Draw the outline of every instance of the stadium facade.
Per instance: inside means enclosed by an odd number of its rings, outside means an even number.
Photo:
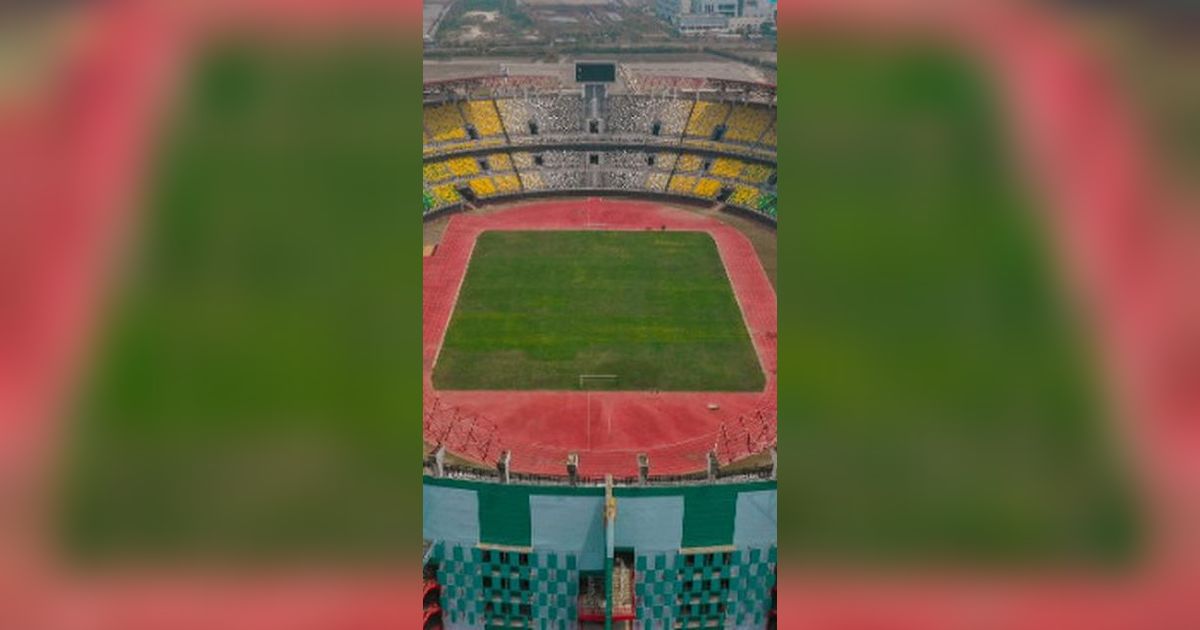
[[[623,486],[501,483],[496,480],[429,477],[425,479],[424,511],[426,608],[429,621],[436,617],[447,628],[523,627],[530,628],[560,628],[601,627],[607,617],[618,628],[764,628],[773,620],[776,561],[776,488],[773,480],[748,480],[706,484]]]

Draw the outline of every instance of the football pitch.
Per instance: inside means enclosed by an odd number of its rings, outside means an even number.
[[[435,386],[443,389],[522,390],[565,390],[585,388],[676,391],[756,391],[764,388],[764,376],[712,236],[702,232],[620,231],[490,231],[479,235],[433,375]],[[612,375],[612,379],[580,379],[581,375]]]

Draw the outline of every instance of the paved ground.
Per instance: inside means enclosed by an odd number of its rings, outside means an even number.
[[[635,55],[616,55],[606,54],[581,56],[588,59],[616,60],[625,68],[636,73],[678,77],[698,77],[757,82],[775,82],[774,72],[745,64],[704,54],[686,55],[676,53],[657,55],[648,53]],[[476,58],[458,58],[449,60],[428,59],[423,63],[424,81],[431,81],[499,74],[506,70],[512,75],[549,75],[558,77],[566,87],[574,82],[574,59],[566,58],[554,63],[515,58],[480,59]]]

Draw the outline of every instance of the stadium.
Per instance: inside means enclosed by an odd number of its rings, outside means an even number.
[[[506,73],[428,80],[424,83],[424,263],[425,627],[763,628],[774,625],[776,548],[774,447],[775,441],[776,299],[772,280],[776,202],[774,85],[754,81],[662,75],[617,63],[587,60],[538,74]]]

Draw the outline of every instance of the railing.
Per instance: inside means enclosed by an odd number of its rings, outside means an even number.
[[[719,463],[726,464],[765,452],[777,444],[777,411],[772,404],[740,415],[733,419],[722,423],[718,432],[718,437],[714,449]]]
[[[581,188],[546,188],[498,193],[483,197],[478,197],[471,202],[474,206],[482,206],[492,203],[510,202],[519,199],[529,199],[580,196],[607,196],[654,200],[666,200],[706,207],[718,202],[711,198],[685,193],[647,189],[621,188],[614,187],[602,188],[579,187]],[[726,207],[742,211],[745,216],[749,216],[772,225],[776,224],[777,220],[771,209],[752,208],[725,200]],[[465,206],[465,200],[436,207],[423,211],[423,220],[430,220]]]
[[[458,140],[441,143],[430,143],[423,146],[423,158],[427,161],[499,151],[573,150],[601,150],[624,149],[639,151],[654,150],[695,153],[718,156],[725,155],[764,164],[775,164],[776,148],[769,145],[728,140],[712,141],[701,137],[674,135],[668,136],[634,133],[592,134],[582,131],[544,132],[537,135],[512,134],[507,141],[496,137],[485,138],[478,140]]]
[[[613,487],[652,486],[669,486],[692,485],[699,483],[739,483],[774,479],[774,468],[769,464],[756,467],[725,471],[718,468],[713,474],[703,471],[685,474],[661,475],[648,475],[645,479],[635,476],[613,476]],[[508,483],[531,485],[592,487],[601,488],[605,485],[605,477],[594,475],[580,475],[573,478],[565,474],[513,473],[508,474]],[[424,471],[427,475],[453,479],[498,483],[505,481],[498,470],[484,467],[465,466],[446,463],[442,464],[439,475],[437,466],[431,461],[426,461]]]
[[[504,450],[497,425],[481,414],[468,413],[457,407],[446,404],[435,396],[430,404],[426,405],[424,412],[423,433],[425,441],[437,446],[443,446],[454,454],[481,462],[494,462]]]

